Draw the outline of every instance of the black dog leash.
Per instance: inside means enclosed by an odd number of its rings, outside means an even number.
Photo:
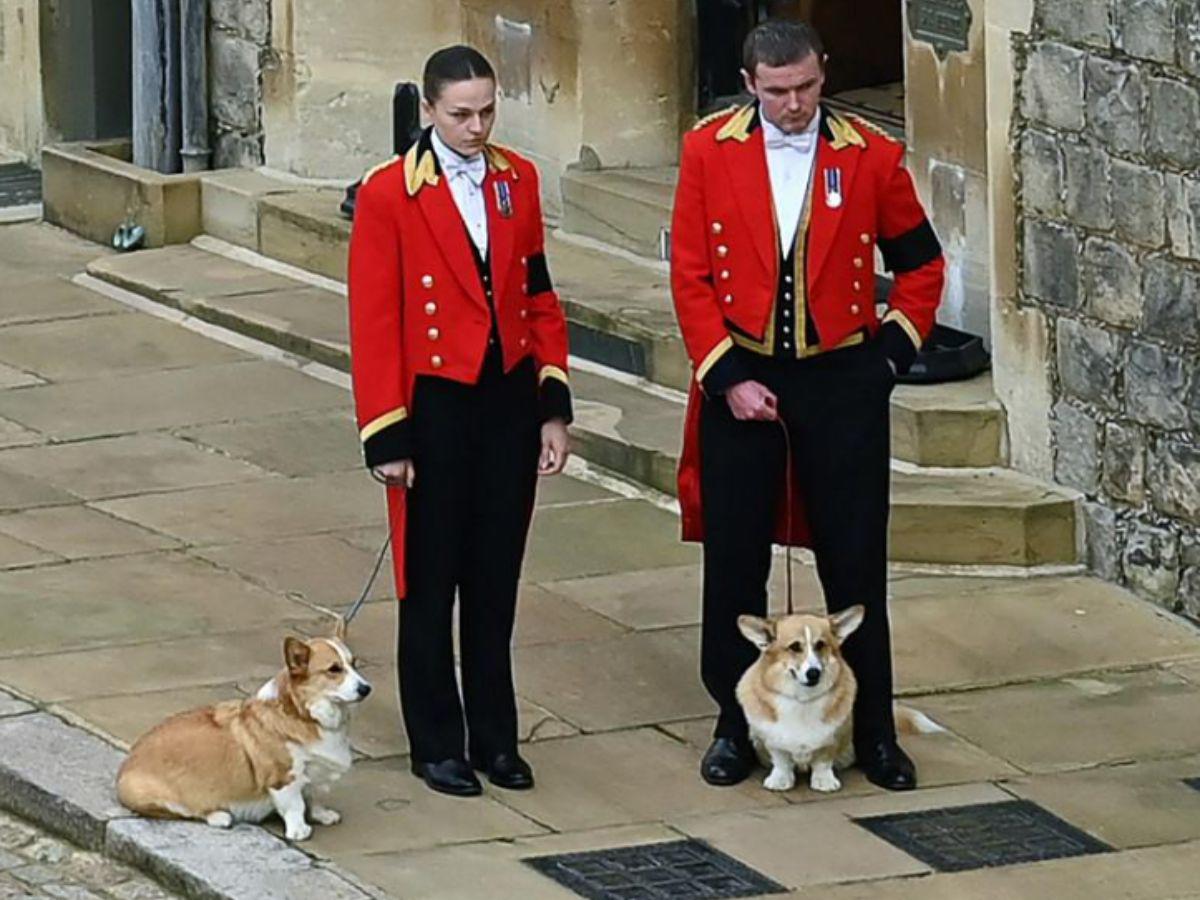
[[[786,506],[785,559],[786,609],[789,616],[794,613],[792,569],[792,537],[794,504],[793,485],[793,464],[790,434],[785,421],[777,415],[776,421],[782,429],[785,447],[785,502]]]
[[[357,615],[366,601],[376,581],[384,559],[392,541],[392,533],[390,527],[387,536],[377,555],[372,571],[360,595],[343,616],[343,621],[348,625]],[[372,468],[370,472],[372,478],[382,484],[388,486],[387,480],[378,475]]]

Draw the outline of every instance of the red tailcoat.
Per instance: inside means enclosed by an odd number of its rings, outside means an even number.
[[[759,353],[772,351],[774,313],[781,257],[763,137],[756,104],[713,116],[685,137],[673,216],[671,265],[673,297],[684,341],[696,375],[690,394],[678,485],[685,541],[703,539],[700,488],[699,410],[705,379],[737,344]],[[802,297],[796,298],[811,316],[820,340],[819,347],[797,347],[801,357],[859,342],[883,328],[908,338],[901,342],[911,359],[932,328],[944,281],[944,258],[903,163],[904,146],[858,118],[846,118],[824,109],[811,185]],[[887,313],[880,319],[874,306],[876,245],[895,276]],[[787,535],[782,507],[776,542],[808,545],[802,498],[796,497],[792,533]]]
[[[367,463],[371,466],[408,457],[412,388],[417,375],[430,375],[475,384],[484,362],[491,326],[491,314],[464,224],[427,135],[406,154],[371,171],[359,189],[350,246],[349,281],[351,364],[358,425]],[[551,287],[545,257],[538,174],[533,164],[509,149],[487,147],[488,173],[483,185],[488,217],[490,267],[497,329],[506,373],[530,355],[534,358],[540,384],[548,378],[567,381],[567,328],[556,294]],[[387,489],[397,596],[405,596],[405,494],[401,489]]]

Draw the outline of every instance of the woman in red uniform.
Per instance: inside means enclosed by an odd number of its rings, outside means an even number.
[[[537,170],[530,161],[488,142],[496,115],[496,79],[488,61],[472,47],[453,46],[436,52],[425,65],[423,109],[432,124],[407,154],[373,170],[360,187],[351,242],[349,270],[352,375],[365,462],[386,484],[400,614],[398,662],[402,708],[410,744],[413,771],[435,790],[456,795],[480,794],[475,768],[500,788],[532,788],[532,770],[518,754],[516,707],[510,650],[520,572],[538,476],[560,473],[567,459],[571,400],[567,382],[567,328],[546,264]],[[453,661],[452,616],[456,595],[460,604],[461,699]]]

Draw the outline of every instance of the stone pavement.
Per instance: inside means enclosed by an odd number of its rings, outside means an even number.
[[[677,541],[678,521],[663,504],[578,466],[575,475],[543,483],[526,570],[515,648],[525,753],[538,773],[537,789],[461,801],[432,794],[408,773],[391,662],[396,606],[382,583],[351,630],[350,640],[377,688],[356,722],[353,743],[362,758],[332,798],[346,818],[299,849],[397,897],[553,898],[573,896],[521,860],[554,854],[699,838],[789,890],[843,897],[1200,897],[1200,793],[1184,782],[1200,775],[1200,633],[1114,587],[1089,577],[993,578],[897,572],[891,583],[899,689],[951,732],[907,741],[921,769],[923,790],[904,796],[882,794],[851,771],[840,795],[769,794],[755,780],[733,789],[708,788],[695,771],[711,725],[711,706],[697,679],[699,553]],[[361,466],[345,388],[124,306],[68,281],[104,251],[39,224],[0,227],[0,685],[42,710],[122,745],[172,711],[250,692],[278,668],[285,632],[320,633],[334,610],[354,599],[382,538],[382,497]],[[1102,855],[951,873],[870,831],[857,820],[894,814],[1002,804],[1027,800],[1112,848]],[[821,603],[812,571],[796,564],[802,606]],[[142,835],[143,848],[170,831],[155,824]]]

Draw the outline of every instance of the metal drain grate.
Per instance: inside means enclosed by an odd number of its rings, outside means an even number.
[[[683,898],[702,900],[759,896],[784,892],[785,888],[702,841],[685,840],[578,853],[528,858],[525,863],[580,896],[594,900],[679,900]]]
[[[1055,816],[1031,801],[1014,801],[947,808],[859,819],[858,824],[907,853],[939,871],[952,872],[1108,852],[1112,848]]]
[[[21,206],[40,203],[42,199],[41,189],[42,185],[40,172],[25,164],[12,164],[0,165],[0,207]]]

